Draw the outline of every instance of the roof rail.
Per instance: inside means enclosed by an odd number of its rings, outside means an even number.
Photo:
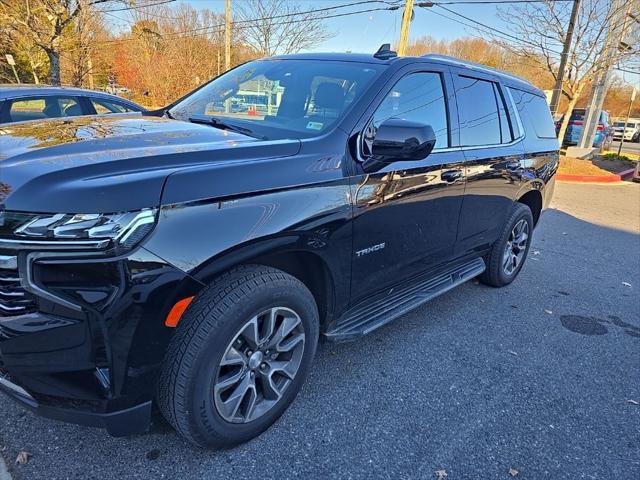
[[[496,69],[476,62],[469,61],[446,55],[438,54],[426,54],[421,57],[436,60],[442,60],[451,64],[455,64],[473,68],[490,73],[511,78],[518,81],[530,84],[530,82],[525,79],[513,74]]]
[[[383,60],[387,60],[391,58],[397,57],[397,53],[395,51],[391,50],[391,46],[388,42],[384,44],[383,43],[374,55],[373,54],[374,58],[375,58]]]

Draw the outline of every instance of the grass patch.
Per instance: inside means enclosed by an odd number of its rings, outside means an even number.
[[[635,162],[640,161],[640,155],[631,153],[622,153],[619,158],[623,161],[629,162],[635,165]],[[618,159],[617,151],[605,151],[600,155],[603,160],[608,160],[612,161]]]

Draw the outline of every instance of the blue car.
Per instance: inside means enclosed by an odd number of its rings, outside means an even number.
[[[601,111],[593,146],[605,151],[610,148],[613,137],[613,133],[614,129],[607,111]],[[563,146],[577,145],[582,135],[586,109],[574,109],[571,116],[563,141]],[[561,118],[556,125],[556,131],[558,131],[564,118]]]
[[[11,84],[9,85],[0,85],[0,124],[85,115],[117,114],[137,112],[146,112],[144,108],[126,99],[102,92],[77,88],[47,86],[23,84]]]

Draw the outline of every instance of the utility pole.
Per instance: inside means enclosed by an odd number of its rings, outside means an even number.
[[[585,115],[584,124],[582,134],[577,146],[584,149],[591,148],[592,149],[605,97],[611,82],[612,68],[617,52],[625,36],[629,11],[633,2],[628,2],[626,9],[622,0],[612,0],[612,12],[608,34],[606,50],[604,54],[604,67],[600,73],[595,78],[590,98]]]
[[[225,0],[225,71],[230,70],[231,66],[231,0]]]
[[[567,60],[572,41],[573,34],[576,21],[580,6],[580,0],[574,0],[573,6],[566,34],[556,81],[555,87],[554,87],[550,104],[550,109],[553,116],[557,111],[562,90]]]
[[[626,129],[629,119],[633,103],[635,99],[636,95],[636,91],[635,87],[634,87],[631,95],[628,110],[623,129],[622,136],[620,141],[618,151],[617,153],[618,159],[621,155],[621,151],[623,147],[625,136]]]
[[[413,12],[414,0],[405,0],[405,3],[402,21],[399,44],[398,47],[398,56],[404,56],[405,54],[408,41],[410,24],[413,16]]]

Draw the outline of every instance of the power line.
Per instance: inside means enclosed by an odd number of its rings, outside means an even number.
[[[430,10],[432,13],[464,25],[474,29],[500,37],[504,39],[514,40],[528,46],[539,48],[542,46],[541,45],[519,38],[509,33],[475,20],[439,4],[434,4],[436,5],[452,14],[462,18],[480,26],[470,25],[433,10]],[[620,71],[625,71],[628,73],[640,74],[640,72],[617,68],[613,69]],[[561,56],[561,52],[545,47],[547,51]],[[520,2],[524,0],[512,0],[498,3],[503,3]],[[530,0],[530,3],[535,3],[531,0]],[[562,0],[553,0],[556,1],[564,1]]]
[[[137,10],[143,8],[147,8],[149,7],[162,5],[175,2],[177,0],[164,0],[158,2],[147,4],[138,5],[113,9],[102,10],[98,9],[102,13],[122,11]]]
[[[476,0],[478,1],[470,0],[454,0],[450,1],[421,2],[416,5],[418,6],[430,6],[427,4],[438,5],[462,5],[485,4],[507,4],[530,3],[547,3],[550,1],[554,3],[572,2],[574,0]]]
[[[380,0],[364,0],[335,6],[290,13],[286,14],[234,21],[230,24],[237,29],[252,28],[252,24],[247,26],[243,25],[266,20],[273,20],[333,10],[365,4],[376,3],[381,3],[389,6],[361,10],[336,14],[324,15],[321,19],[335,18],[366,13],[377,11],[391,11],[399,9],[398,5],[391,2]],[[199,35],[218,33],[215,29],[224,29],[225,23],[221,23],[197,28],[164,34],[163,37],[170,37],[187,38]],[[272,24],[276,26],[305,22],[309,20],[307,19],[279,22]],[[106,40],[99,43],[115,43],[135,40],[135,38]]]

